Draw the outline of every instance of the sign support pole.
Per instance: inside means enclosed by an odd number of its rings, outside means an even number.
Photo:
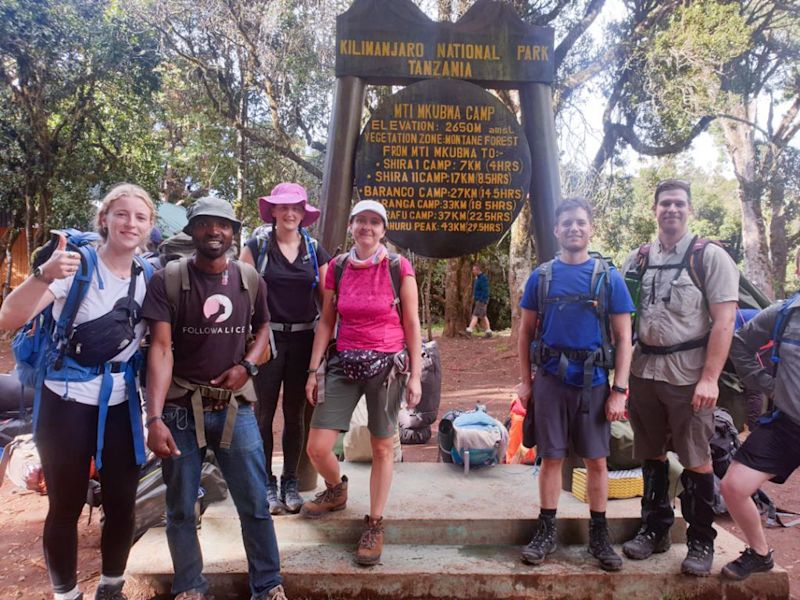
[[[551,89],[548,84],[538,83],[530,83],[520,87],[520,102],[523,125],[530,147],[532,159],[532,173],[529,199],[531,210],[531,229],[534,234],[538,264],[554,257],[557,251],[557,242],[553,235],[555,223],[555,208],[561,196],[557,146]]]
[[[366,84],[364,79],[353,76],[344,76],[337,79],[333,111],[328,138],[320,202],[322,212],[320,228],[322,246],[332,253],[346,241],[348,218],[353,191],[354,171],[354,160],[360,129],[362,109],[365,100]]]

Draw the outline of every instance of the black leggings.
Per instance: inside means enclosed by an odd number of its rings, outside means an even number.
[[[45,522],[43,537],[44,554],[55,593],[66,593],[77,585],[77,524],[86,499],[91,459],[96,451],[98,407],[63,399],[45,386],[42,391],[42,400],[37,429],[37,445],[48,491],[49,510]],[[103,468],[100,473],[103,507],[105,518],[101,533],[102,575],[123,576],[132,542],[135,523],[134,509],[139,473],[133,449],[132,432],[127,402],[109,408],[105,429],[105,444],[103,452]]]
[[[283,406],[284,426],[282,434],[282,445],[284,456],[283,476],[290,478],[296,477],[297,466],[303,449],[304,433],[304,416],[306,403],[305,389],[314,336],[313,330],[294,332],[275,332],[274,336],[278,354],[261,369],[255,381],[258,398],[258,421],[264,445],[268,476],[272,477],[273,429],[273,422],[277,407],[281,384],[283,384]]]

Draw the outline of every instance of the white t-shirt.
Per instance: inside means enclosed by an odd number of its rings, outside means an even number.
[[[76,314],[75,325],[96,319],[110,312],[119,299],[127,296],[131,277],[121,278],[113,274],[98,255],[97,272],[93,273],[90,287]],[[85,382],[45,380],[45,385],[59,396],[63,396],[67,390],[69,398],[83,404],[98,406],[102,375]],[[62,312],[68,292],[75,276],[66,278],[56,280],[48,287],[55,297],[53,308],[53,317],[57,320]],[[143,320],[135,326],[135,340],[111,360],[115,362],[125,361],[132,357],[138,348],[145,333],[147,323]],[[123,403],[126,399],[126,387],[123,373],[112,373],[113,387],[109,402],[110,406]],[[137,278],[134,300],[141,306],[146,293],[146,282],[143,272]],[[97,277],[98,271],[105,288],[100,291]]]

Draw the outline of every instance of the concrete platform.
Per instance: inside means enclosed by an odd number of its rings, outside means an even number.
[[[274,518],[281,551],[285,587],[291,599],[397,599],[570,598],[674,599],[679,598],[790,598],[787,572],[781,569],[753,576],[743,583],[728,583],[716,575],[724,564],[738,555],[744,544],[720,529],[713,577],[699,579],[679,575],[679,568],[686,551],[682,518],[673,529],[673,550],[643,562],[625,561],[622,572],[610,574],[601,571],[585,550],[588,525],[588,506],[565,492],[559,501],[559,549],[542,567],[529,567],[519,562],[519,548],[529,540],[536,522],[538,490],[531,466],[507,465],[473,471],[466,477],[456,466],[431,463],[398,463],[390,499],[386,512],[386,542],[382,564],[368,569],[356,566],[351,556],[360,534],[363,515],[367,513],[369,465],[342,465],[351,482],[348,509],[313,522],[293,515]],[[236,511],[230,501],[211,506],[204,516],[200,536],[207,576],[217,598],[248,598],[246,565]],[[135,580],[135,598],[153,597],[169,591],[172,568],[163,529],[152,529],[134,546],[128,566],[128,576]],[[634,534],[638,525],[639,499],[609,501],[608,514],[613,543],[620,544]]]

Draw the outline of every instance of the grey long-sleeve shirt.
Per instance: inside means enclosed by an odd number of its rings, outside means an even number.
[[[772,377],[772,364],[762,366],[755,353],[770,340],[783,302],[776,303],[761,312],[734,334],[730,357],[746,386],[760,389],[766,393],[773,395],[775,407],[787,415],[796,423],[800,424],[800,295],[795,297],[783,336],[784,340],[779,349],[779,361],[776,375]]]

